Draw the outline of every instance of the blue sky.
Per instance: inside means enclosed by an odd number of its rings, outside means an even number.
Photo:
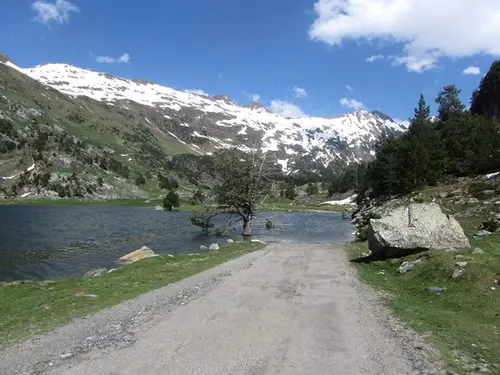
[[[437,93],[445,84],[454,83],[463,90],[463,100],[468,102],[471,93],[496,57],[500,56],[500,2],[496,0],[473,2],[466,0],[266,0],[240,1],[218,0],[119,1],[104,0],[17,0],[4,2],[0,16],[0,50],[8,55],[20,66],[28,67],[47,62],[63,62],[89,69],[108,72],[122,77],[147,79],[178,89],[201,90],[210,94],[226,94],[242,105],[253,98],[284,115],[334,116],[360,108],[376,109],[403,120],[411,116],[420,92],[432,104]]]

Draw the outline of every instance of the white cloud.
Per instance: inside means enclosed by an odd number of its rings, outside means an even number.
[[[128,53],[124,53],[124,54],[116,58],[108,56],[96,56],[96,61],[99,63],[127,63],[129,62],[131,58],[129,54]]]
[[[402,44],[401,53],[391,58],[394,65],[404,64],[409,71],[419,72],[436,67],[440,58],[445,57],[457,58],[483,54],[494,56],[500,56],[500,0],[484,0],[473,2],[468,0],[317,0],[314,7],[317,17],[309,29],[310,39],[333,45],[339,45],[345,40],[383,41]]]
[[[39,0],[32,3],[31,7],[34,11],[38,13],[34,20],[43,24],[48,24],[53,21],[60,24],[68,23],[69,21],[71,11],[72,12],[80,12],[79,8],[75,5],[65,0],[56,0],[54,3],[46,1]]]
[[[299,98],[307,97],[308,95],[308,94],[305,88],[294,87],[293,90],[295,94],[296,97]]]
[[[299,106],[289,102],[275,99],[271,101],[271,111],[280,115],[287,118],[288,117],[297,118],[306,116]]]
[[[345,88],[349,91],[353,91],[353,89],[351,85],[347,84],[346,83]]]
[[[183,91],[187,92],[200,95],[210,96],[209,94],[204,91],[200,89],[188,89]]]
[[[370,56],[367,58],[366,59],[367,62],[373,62],[384,59],[384,56],[379,54],[380,55],[374,55]]]
[[[466,68],[465,68],[462,73],[466,75],[477,75],[481,74],[480,68],[475,66],[470,66]]]
[[[365,108],[364,104],[359,101],[355,99],[350,99],[343,97],[345,98],[340,99],[340,104],[345,107],[351,108],[355,110],[365,109],[363,108]]]
[[[261,98],[259,94],[255,94],[251,95],[251,100],[254,102],[259,102],[260,98]]]

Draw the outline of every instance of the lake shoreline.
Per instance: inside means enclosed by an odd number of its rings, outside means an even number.
[[[171,256],[163,254],[125,265],[113,272],[94,277],[76,277],[54,280],[4,283],[0,284],[0,299],[5,309],[0,308],[0,350],[13,344],[44,333],[54,328],[68,323],[75,318],[81,317],[135,298],[140,295],[176,282],[210,269],[247,254],[263,249],[267,245],[262,242],[239,242],[222,246],[218,251],[206,251],[202,253]]]

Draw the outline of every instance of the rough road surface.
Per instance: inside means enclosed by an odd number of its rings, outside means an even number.
[[[265,375],[270,374],[407,375],[436,374],[422,345],[392,321],[374,293],[356,280],[353,269],[349,266],[342,246],[272,244],[264,250],[243,257],[173,285],[145,295],[59,329],[52,333],[0,353],[0,374],[105,375],[201,375],[220,374]]]

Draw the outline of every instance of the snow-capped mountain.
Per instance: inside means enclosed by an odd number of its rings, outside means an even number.
[[[235,146],[243,150],[248,150],[261,140],[263,150],[272,151],[284,169],[291,171],[302,168],[315,169],[337,159],[344,163],[359,162],[373,157],[375,143],[382,136],[405,131],[405,127],[378,111],[371,112],[363,110],[337,117],[329,118],[316,117],[286,118],[274,113],[259,103],[252,103],[242,107],[224,95],[208,96],[177,90],[147,81],[124,79],[105,73],[96,72],[65,64],[45,64],[26,69],[18,67],[12,61],[6,60],[3,63],[46,85],[72,97],[85,96],[112,106],[116,109],[126,113],[130,111],[140,112],[147,123],[158,127],[159,131],[166,131],[179,142],[201,153],[210,153],[216,149]]]

